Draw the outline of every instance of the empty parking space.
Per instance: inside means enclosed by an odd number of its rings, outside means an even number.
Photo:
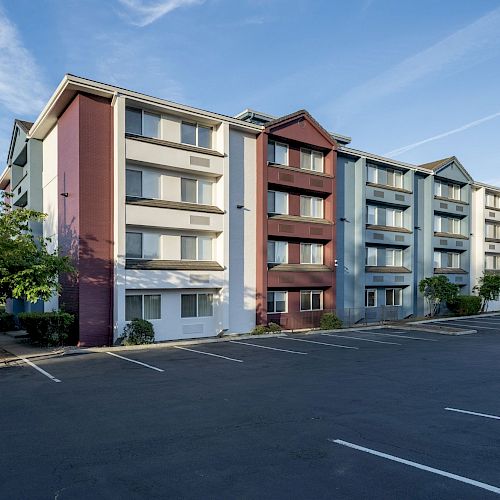
[[[474,411],[467,410],[449,407],[446,407],[445,410],[457,413],[479,417],[487,418],[496,420],[500,420],[500,416],[491,414],[481,413]]]
[[[358,331],[354,334],[344,335],[336,334],[324,333],[320,334],[323,336],[353,340],[363,342],[367,342],[376,344],[395,345],[402,345],[396,342],[377,340],[358,336],[364,332]]]

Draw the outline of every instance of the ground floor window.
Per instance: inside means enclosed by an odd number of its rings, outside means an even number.
[[[267,293],[267,313],[281,313],[287,311],[287,292],[283,291],[275,291]]]
[[[323,310],[323,290],[300,290],[300,307],[301,311],[316,310]]]
[[[376,307],[377,303],[377,290],[375,289],[366,289],[365,292],[365,307]]]
[[[141,319],[150,320],[161,319],[161,295],[158,294],[146,295],[137,294],[139,295],[126,295],[125,302],[125,317],[126,321],[130,321],[134,319]]]
[[[181,318],[200,317],[209,317],[213,316],[213,293],[195,293],[191,294],[181,294]]]
[[[388,306],[401,306],[402,304],[402,289],[400,288],[392,288],[390,289],[386,289],[385,292],[385,305]]]

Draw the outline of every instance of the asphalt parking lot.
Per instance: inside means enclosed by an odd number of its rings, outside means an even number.
[[[476,335],[451,336],[397,329],[362,330],[328,334],[298,335],[169,348],[104,352],[36,360],[32,366],[22,362],[0,369],[0,430],[2,437],[0,460],[0,497],[10,499],[221,498],[381,498],[494,498],[500,494],[500,316],[457,320],[457,325],[478,330]]]

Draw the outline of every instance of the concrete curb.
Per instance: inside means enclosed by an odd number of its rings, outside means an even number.
[[[390,328],[400,330],[415,331],[431,333],[439,334],[444,335],[450,335],[455,336],[472,334],[477,333],[477,330],[472,329],[468,329],[441,327],[436,327],[436,328],[421,326],[417,323],[412,326],[403,326],[399,327],[393,326]]]
[[[407,324],[421,324],[435,322],[439,322],[454,321],[464,319],[478,318],[491,317],[498,316],[500,319],[500,315],[499,311],[494,313],[487,313],[475,315],[463,316],[457,316],[442,318],[430,319],[426,320],[422,320],[406,323]]]

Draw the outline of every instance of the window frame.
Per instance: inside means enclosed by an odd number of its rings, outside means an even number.
[[[372,267],[374,267],[378,265],[378,247],[372,246],[366,246],[365,257],[365,266]],[[370,263],[370,257],[373,258],[374,256],[374,264]]]
[[[200,318],[207,318],[214,317],[214,292],[194,292],[192,293],[181,293],[180,300],[180,315],[181,319]],[[182,313],[182,296],[196,296],[196,314],[193,316],[184,316]],[[200,316],[199,313],[200,308],[199,299],[198,298],[203,295],[211,296],[211,315],[206,315]]]
[[[385,306],[388,307],[402,307],[403,303],[403,297],[402,288],[392,287],[394,288],[385,288],[384,291]],[[392,304],[388,304],[387,301],[387,292],[392,292]],[[399,302],[398,304],[394,303],[396,302],[396,296],[398,296]]]
[[[267,264],[274,265],[284,264],[288,263],[288,249],[289,251],[288,243],[287,241],[279,240],[268,240],[267,243]],[[282,262],[277,262],[276,259],[276,243],[281,244],[284,246],[285,252],[285,260]],[[270,250],[269,252],[270,245],[274,245],[274,250],[273,261],[270,261]]]
[[[312,242],[301,242],[300,245],[299,254],[300,264],[323,265],[324,263],[324,245],[320,243]],[[310,254],[311,258],[309,263],[302,260],[303,254],[302,248],[307,246],[311,247]],[[320,257],[319,262],[313,262],[313,246],[320,250],[319,251]]]
[[[158,139],[162,138],[162,131],[163,126],[162,119],[162,114],[154,111],[146,110],[145,109],[132,106],[126,106],[126,112],[128,108],[129,109],[139,111],[141,111],[141,131],[139,135],[133,132],[126,132],[127,134],[138,135],[142,137],[146,137]],[[159,116],[158,136],[144,135],[144,117],[145,113],[151,115]],[[125,128],[126,130],[126,123]]]
[[[299,203],[300,215],[301,217],[305,217],[317,219],[324,219],[324,199],[320,197],[313,196],[307,195],[300,195]],[[320,201],[320,208],[321,206],[320,212],[321,216],[317,217],[313,215],[308,215],[303,214],[303,202],[308,201],[309,209],[310,213],[312,214],[313,210],[312,211],[313,205],[313,200]]]
[[[390,248],[390,247],[385,249],[385,266],[390,267],[402,267],[403,265],[404,258],[403,251],[401,248]],[[392,263],[388,263],[389,260],[388,257],[389,254],[392,255]],[[399,257],[397,260],[395,255],[399,255]],[[399,262],[400,259],[400,263],[396,263],[396,260]]]
[[[282,191],[272,190],[268,190],[268,202],[267,213],[269,214],[284,215],[288,215],[289,213],[289,193]],[[286,211],[284,212],[280,212],[276,211],[276,194],[284,195],[285,196],[286,206]],[[273,195],[273,202],[275,210],[274,211],[270,211],[270,206],[269,199],[270,195]]]
[[[180,235],[180,261],[203,262],[214,262],[214,242],[215,238],[211,236],[197,235]],[[182,254],[183,245],[182,242],[186,238],[195,238],[195,259],[191,259],[183,257]],[[200,246],[202,240],[209,240],[211,245],[211,259],[200,259]]]
[[[141,317],[137,319],[144,319],[148,321],[157,321],[162,320],[162,293],[126,293],[125,298],[125,318],[127,318],[127,297],[141,297]],[[159,312],[160,310],[159,318],[145,318],[145,297],[160,297],[160,307]],[[132,318],[124,320],[128,323],[136,318]]]
[[[300,147],[300,169],[312,172],[324,173],[324,153],[321,151],[309,148],[304,148]],[[319,170],[314,168],[314,155],[321,155],[321,167]],[[308,154],[309,162],[309,167],[303,166],[306,162],[302,161]]]
[[[319,311],[324,310],[324,304],[323,299],[324,297],[323,290],[311,289],[308,289],[304,290],[300,290],[300,310],[301,312],[306,311]],[[302,298],[303,293],[304,294],[309,294],[309,299],[311,306],[311,308],[307,309],[303,309]],[[313,298],[312,300],[313,295],[317,295],[319,294],[320,296],[320,308],[318,309],[313,309]]]
[[[143,171],[140,169],[131,168],[127,166],[126,166],[125,187],[126,197],[137,198],[143,198]],[[126,191],[129,185],[129,183],[127,179],[127,175],[129,172],[138,173],[140,177],[140,195],[130,194]]]
[[[270,140],[268,141],[267,150],[267,158],[269,163],[271,163],[279,165],[289,166],[289,145],[286,143],[281,142],[276,140]],[[286,149],[286,163],[278,163],[276,160],[276,145],[287,148]],[[273,149],[272,160],[269,159],[269,149],[272,144]]]
[[[181,126],[180,143],[201,148],[208,150],[213,150],[213,142],[214,127],[209,125],[204,124],[199,122],[193,122],[186,120],[181,120]],[[187,125],[194,126],[195,130],[195,144],[188,142],[183,141],[182,125]],[[209,136],[210,142],[208,147],[200,145],[199,134],[199,128],[208,129],[209,131]]]
[[[181,186],[181,193],[180,197],[181,199],[181,203],[188,203],[200,205],[210,206],[214,206],[214,182],[210,180],[206,179],[201,179],[192,177],[180,176]],[[185,201],[182,199],[183,189],[183,181],[188,181],[195,182],[195,201]],[[210,186],[211,194],[211,199],[209,204],[205,203],[200,203],[200,186],[204,183]]]
[[[288,291],[278,290],[267,291],[266,305],[268,314],[286,314],[288,311]],[[276,300],[276,294],[284,294],[284,311],[276,311],[276,303],[281,301]],[[273,304],[273,310],[269,310],[269,303],[272,302]],[[271,293],[273,296],[273,301],[268,300]]]
[[[377,307],[377,289],[375,288],[366,288],[365,291],[365,308],[373,308]],[[368,296],[371,293],[373,293],[373,305],[369,305]]]

